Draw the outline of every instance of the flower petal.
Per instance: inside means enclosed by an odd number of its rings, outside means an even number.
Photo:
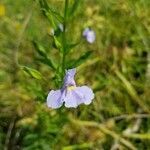
[[[93,43],[95,41],[96,37],[95,32],[92,30],[90,30],[87,34],[86,38],[89,43]]]
[[[66,76],[74,77],[75,73],[76,73],[76,69],[74,68],[72,69],[70,69],[66,71]]]
[[[85,38],[90,30],[88,27],[86,28],[85,28],[82,34]]]
[[[81,99],[82,98],[81,102],[87,105],[91,103],[92,101],[93,98],[94,100],[94,94],[92,90],[92,89],[87,86],[80,86],[82,87],[77,87],[75,90],[75,91],[79,96],[80,94]]]
[[[55,90],[57,91],[51,90],[48,95],[47,100],[47,106],[51,108],[58,108],[62,106],[63,102],[63,92],[60,90]]]
[[[92,90],[88,87],[87,86],[83,86],[81,87],[77,87],[73,90],[69,91],[67,91],[67,94],[65,98],[64,97],[65,106],[68,107],[72,107],[76,108],[78,105],[83,104],[83,103],[87,105],[91,103],[93,98],[94,98],[94,94]]]
[[[64,80],[64,87],[71,86],[71,85],[75,85],[75,81],[74,78],[76,71],[75,67],[74,69],[70,69],[66,71],[66,74]]]
[[[69,107],[73,107],[75,108],[79,105],[77,103],[77,99],[72,93],[72,91],[68,91],[66,97],[64,98],[65,106],[66,107],[71,108]]]

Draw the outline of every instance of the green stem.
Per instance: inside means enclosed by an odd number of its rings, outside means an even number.
[[[67,19],[67,14],[68,10],[69,0],[65,0],[64,16],[63,27],[62,43],[63,47],[62,60],[62,73],[63,71],[62,80],[63,78],[65,73],[66,65],[65,67],[66,61],[66,56],[65,58],[66,54],[66,33]]]
[[[65,54],[63,51],[62,62],[62,68],[63,74],[64,76],[65,70],[65,57],[66,59]]]

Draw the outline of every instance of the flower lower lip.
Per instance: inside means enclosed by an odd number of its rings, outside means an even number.
[[[67,89],[69,91],[71,91],[75,89],[77,87],[75,86],[68,86]]]

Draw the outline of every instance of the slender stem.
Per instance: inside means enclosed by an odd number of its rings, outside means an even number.
[[[64,15],[64,20],[65,22],[67,18],[68,8],[69,4],[69,0],[65,0],[65,4]]]
[[[31,10],[24,21],[23,24],[22,28],[19,34],[16,47],[15,56],[15,62],[17,67],[18,67],[22,66],[19,64],[18,55],[19,48],[22,41],[23,35],[31,18],[32,14],[32,10]]]
[[[62,65],[61,69],[62,73],[62,76],[61,77],[63,82],[63,80],[65,72],[65,55],[63,51],[62,56],[62,60],[61,65]]]
[[[118,141],[129,149],[132,150],[137,150],[135,146],[129,141],[125,139],[125,138],[113,131],[107,128],[105,124],[100,124],[96,122],[89,121],[85,121],[77,120],[75,118],[75,120],[71,118],[70,120],[73,124],[74,123],[79,126],[95,127],[97,128],[102,132],[107,135],[109,135],[114,138],[114,139]]]
[[[4,146],[4,150],[8,150],[10,140],[13,128],[14,128],[15,122],[16,117],[13,117],[11,122],[10,123],[6,136],[5,145]]]
[[[65,0],[64,16],[63,27],[62,43],[63,47],[62,60],[62,73],[63,71],[62,80],[63,78],[65,73],[66,65],[65,67],[66,61],[66,56],[65,58],[66,54],[66,33],[67,19],[67,14],[69,2],[69,0]]]
[[[141,100],[137,94],[136,90],[134,88],[128,80],[124,77],[122,73],[117,70],[115,70],[115,73],[119,79],[123,82],[124,86],[129,94],[132,98],[143,110],[144,111],[148,113],[150,113],[150,111],[148,107],[147,108],[147,104],[146,106],[145,103]]]

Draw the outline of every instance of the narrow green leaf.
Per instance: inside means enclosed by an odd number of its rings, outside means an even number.
[[[56,70],[56,64],[49,58],[38,58],[37,60],[44,64],[48,65],[50,67],[55,70]]]
[[[92,52],[93,51],[89,51],[87,52],[76,60],[70,60],[67,64],[67,69],[76,67],[82,64],[83,63],[91,56]]]
[[[56,46],[60,51],[62,49],[62,45],[56,36],[54,36],[55,47]]]
[[[80,44],[80,42],[76,42],[78,43],[71,44],[67,44],[66,49],[67,49],[66,54],[68,53],[74,48]]]
[[[43,46],[38,43],[34,41],[33,40],[33,44],[35,48],[35,49],[38,53],[40,56],[47,57],[46,51],[45,50]]]
[[[53,17],[48,13],[49,11],[49,7],[46,1],[44,0],[39,0],[40,5],[43,15],[48,19],[51,24],[55,27],[55,25]]]
[[[37,59],[39,61],[47,65],[53,69],[56,70],[56,66],[54,62],[53,63],[52,59],[48,58],[47,54],[43,46],[38,43],[34,41],[33,42],[34,46],[36,50],[41,57]]]
[[[42,78],[42,76],[40,72],[35,69],[24,66],[23,65],[22,69],[31,76],[36,79],[41,80]]]
[[[74,4],[73,2],[72,6],[69,11],[69,16],[73,16],[77,11],[79,6],[80,6],[81,2],[81,0],[74,0]]]
[[[40,5],[42,9],[42,11],[44,15],[50,22],[53,26],[55,29],[57,25],[55,20],[57,20],[57,22],[60,21],[58,22],[63,22],[63,17],[57,12],[55,11],[57,10],[55,10],[49,6],[46,0],[39,0]]]

